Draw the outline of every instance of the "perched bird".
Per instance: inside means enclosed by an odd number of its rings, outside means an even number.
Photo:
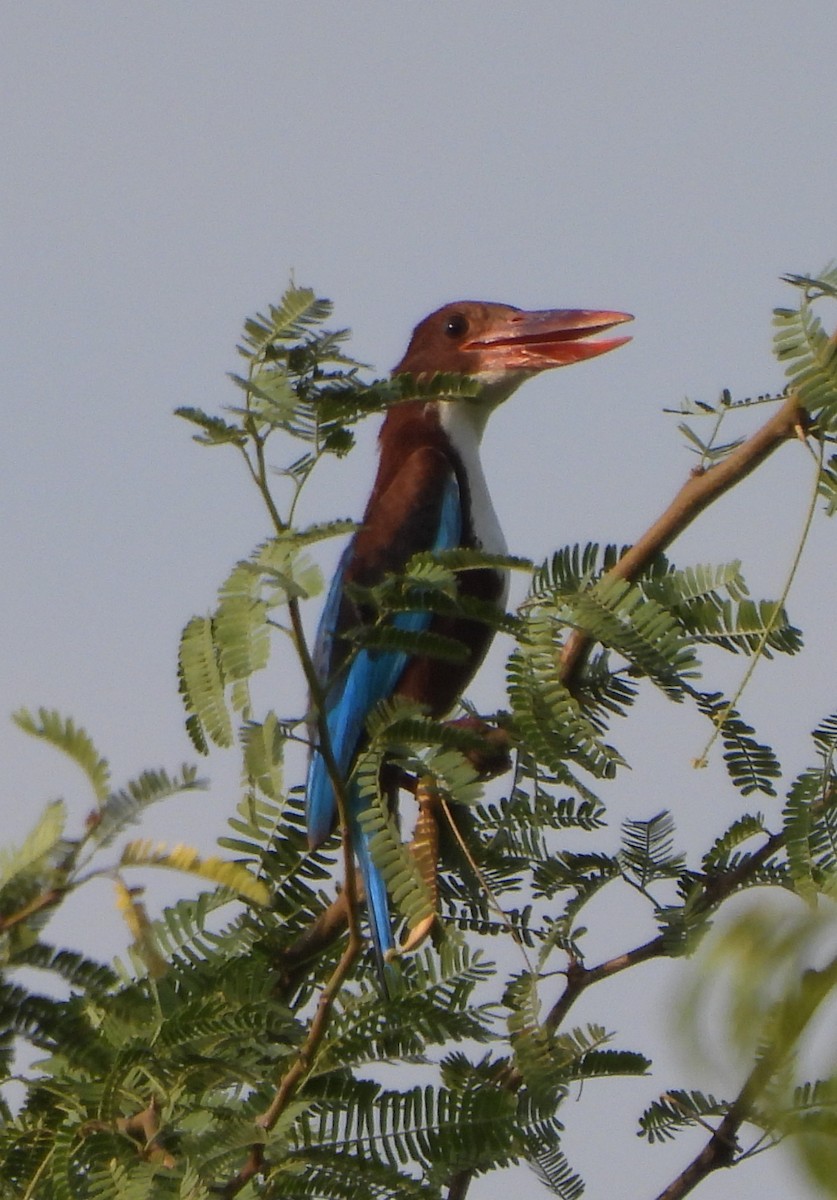
[[[480,385],[475,396],[407,401],[390,409],[380,431],[380,456],[376,480],[360,527],[343,554],[328,595],[317,635],[314,666],[325,697],[325,717],[335,762],[346,783],[352,840],[364,883],[371,933],[380,969],[394,945],[386,887],[369,854],[368,841],[357,816],[362,804],[350,773],[364,743],[366,719],[379,702],[396,695],[420,702],[433,717],[447,714],[470,681],[489,647],[493,630],[478,621],[426,613],[399,613],[392,622],[401,629],[436,632],[454,638],[467,648],[467,660],[454,662],[393,651],[362,649],[354,654],[341,633],[369,619],[344,589],[346,584],[374,586],[391,573],[402,572],[414,553],[471,547],[491,554],[506,554],[506,545],[489,494],[479,456],[480,442],[490,413],[525,381],[542,371],[592,358],[630,341],[629,337],[587,340],[632,318],[627,314],[607,311],[569,310],[526,311],[498,303],[466,301],[446,305],[424,319],[415,329],[405,354],[392,373],[427,379],[440,371],[472,377]],[[328,837],[336,821],[336,800],[313,722],[311,756],[307,784],[307,826],[310,846],[316,847]],[[459,593],[503,606],[508,592],[507,572],[484,568],[460,573]]]

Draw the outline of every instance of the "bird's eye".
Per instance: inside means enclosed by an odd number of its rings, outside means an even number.
[[[446,321],[444,325],[444,331],[445,335],[451,338],[458,338],[463,336],[468,330],[468,322],[466,317],[461,313],[453,313]]]

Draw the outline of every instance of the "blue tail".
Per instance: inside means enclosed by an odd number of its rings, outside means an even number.
[[[379,977],[384,991],[388,995],[387,978],[388,970],[387,953],[395,948],[387,889],[384,881],[369,852],[369,839],[358,818],[359,798],[356,786],[352,785],[350,797],[352,832],[352,841],[364,885],[368,918]]]
[[[374,948],[378,972],[384,992],[388,995],[387,975],[391,975],[392,969],[387,967],[386,954],[395,947],[392,929],[388,895],[384,881],[369,852],[369,838],[358,818],[362,805],[356,783],[350,781],[347,800],[350,814],[352,843],[363,881],[370,932]],[[309,842],[312,846],[318,845],[331,833],[335,804],[331,784],[321,755],[315,751],[310,762],[307,791]]]

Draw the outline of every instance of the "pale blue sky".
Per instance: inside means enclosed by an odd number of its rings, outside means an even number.
[[[355,353],[384,372],[400,357],[413,323],[441,302],[469,296],[531,306],[607,307],[635,312],[634,343],[615,354],[531,384],[491,420],[484,459],[511,550],[536,557],[567,541],[633,539],[683,481],[692,461],[662,409],[687,395],[713,400],[723,385],[742,395],[782,386],[770,352],[771,307],[794,300],[779,274],[818,269],[837,254],[837,173],[829,107],[837,34],[834,2],[518,2],[150,4],[7,5],[0,49],[0,149],[3,389],[1,710],[45,704],[73,714],[110,758],[116,779],[193,757],[182,728],[174,665],[178,633],[192,612],[206,610],[231,563],[265,535],[266,524],[231,454],[201,452],[170,413],[180,403],[215,409],[237,398],[226,380],[242,318],[279,295],[290,273],[336,301],[336,322],[353,326]],[[808,499],[810,458],[792,445],[684,537],[674,554],[683,563],[742,556],[755,592],[780,590]],[[748,707],[795,768],[804,763],[806,730],[833,705],[834,530],[818,524],[790,609],[818,649],[795,661],[762,667]],[[688,762],[701,749],[701,724],[650,700],[636,729],[618,737],[638,766],[613,797],[615,821],[673,807],[686,843],[698,844],[737,808],[720,775],[695,777]],[[689,1073],[666,1059],[655,1081],[592,1087],[567,1115],[569,1155],[590,1180],[590,1195],[654,1195],[686,1159],[687,1144],[657,1151],[637,1142],[631,1110]],[[89,803],[74,770],[2,721],[0,802],[9,834],[19,838],[44,800],[64,794],[79,823]],[[153,814],[147,834],[211,845],[233,800],[236,767],[219,759],[206,764],[213,790]],[[591,996],[583,1018],[613,1020],[612,996],[625,1014],[617,1044],[646,1048],[654,992],[673,985],[658,965]],[[304,516],[358,515],[371,478],[374,426],[353,458],[327,468]],[[124,939],[105,886],[88,890],[49,932],[97,953],[113,953]],[[775,1153],[703,1186],[715,1198],[805,1194]],[[633,936],[605,911],[594,944],[604,953],[626,947]],[[502,702],[499,655],[472,690],[487,707]],[[267,684],[272,704],[293,712],[279,664]],[[508,1186],[498,1175],[473,1186],[474,1200],[495,1200]],[[664,716],[668,735],[652,763],[642,759]],[[172,881],[150,878],[149,903],[175,893]]]

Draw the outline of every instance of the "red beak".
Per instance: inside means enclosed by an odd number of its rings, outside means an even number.
[[[620,312],[584,310],[544,310],[530,312],[518,311],[497,321],[480,337],[462,344],[461,349],[479,351],[481,360],[480,370],[508,370],[515,369],[542,370],[569,364],[595,357],[618,347],[632,340],[627,336],[591,341],[587,340],[615,326],[633,320],[632,315]]]

